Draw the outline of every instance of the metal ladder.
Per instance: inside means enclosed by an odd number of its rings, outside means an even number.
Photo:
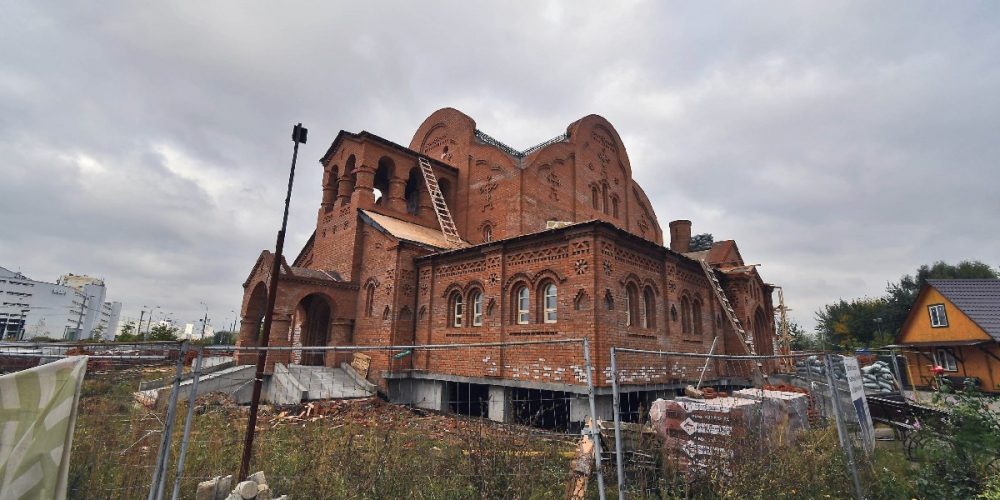
[[[741,324],[730,302],[726,296],[717,277],[712,267],[704,260],[699,260],[702,268],[706,276],[712,285],[716,297],[726,314],[737,336],[744,346],[745,349],[749,355],[753,356],[757,355],[756,351],[752,338],[747,336],[747,333]],[[763,371],[763,363],[759,360],[754,363],[758,373],[766,382],[767,376]]]
[[[429,193],[431,197],[433,206],[443,234],[447,242],[454,248],[458,248],[464,246],[464,242],[460,237],[436,178],[429,161],[423,157],[418,157],[418,161]]]

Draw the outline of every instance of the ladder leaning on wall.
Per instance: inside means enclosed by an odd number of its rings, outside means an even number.
[[[742,326],[730,302],[726,296],[717,277],[713,268],[704,260],[699,260],[703,270],[711,285],[717,299],[721,305],[735,333],[749,355],[756,356],[756,350],[753,342],[752,337],[748,336],[746,331]],[[765,383],[767,380],[767,376],[763,369],[763,363],[758,359],[754,364],[757,374]]]
[[[431,197],[432,204],[445,239],[452,248],[458,248],[464,246],[464,242],[460,237],[445,200],[436,177],[433,171],[430,163],[426,158],[421,156],[418,160],[428,191]]]

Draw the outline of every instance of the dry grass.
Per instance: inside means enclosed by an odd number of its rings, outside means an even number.
[[[276,408],[263,406],[258,422],[252,470],[265,470],[273,491],[301,498],[562,498],[569,477],[570,453],[575,446],[576,438],[518,426],[502,425],[483,420],[417,411],[371,398],[346,402],[328,402],[307,407]],[[137,371],[89,375],[85,382],[73,450],[70,491],[72,498],[139,498],[147,495],[166,408],[149,409],[135,403],[131,394],[141,378],[150,378],[150,374]],[[222,397],[210,395],[196,400],[195,417],[182,480],[181,498],[192,498],[197,482],[219,475],[234,474],[238,470],[247,418],[246,408],[231,404]],[[171,490],[187,404],[178,405],[166,492]]]

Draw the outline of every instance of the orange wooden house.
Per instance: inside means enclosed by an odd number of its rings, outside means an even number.
[[[974,378],[984,392],[1000,392],[1000,279],[929,279],[921,289],[897,339],[897,345],[903,347],[911,379],[919,386],[929,386],[933,379],[932,366],[942,366],[944,375],[959,384],[963,378]]]

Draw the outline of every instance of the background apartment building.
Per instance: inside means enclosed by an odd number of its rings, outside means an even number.
[[[122,304],[118,302],[106,302],[106,286],[103,280],[81,275],[67,274],[54,283],[33,280],[20,273],[0,267],[0,337],[4,340],[28,340],[39,337],[67,340],[79,340],[97,337],[110,338],[117,329]]]

